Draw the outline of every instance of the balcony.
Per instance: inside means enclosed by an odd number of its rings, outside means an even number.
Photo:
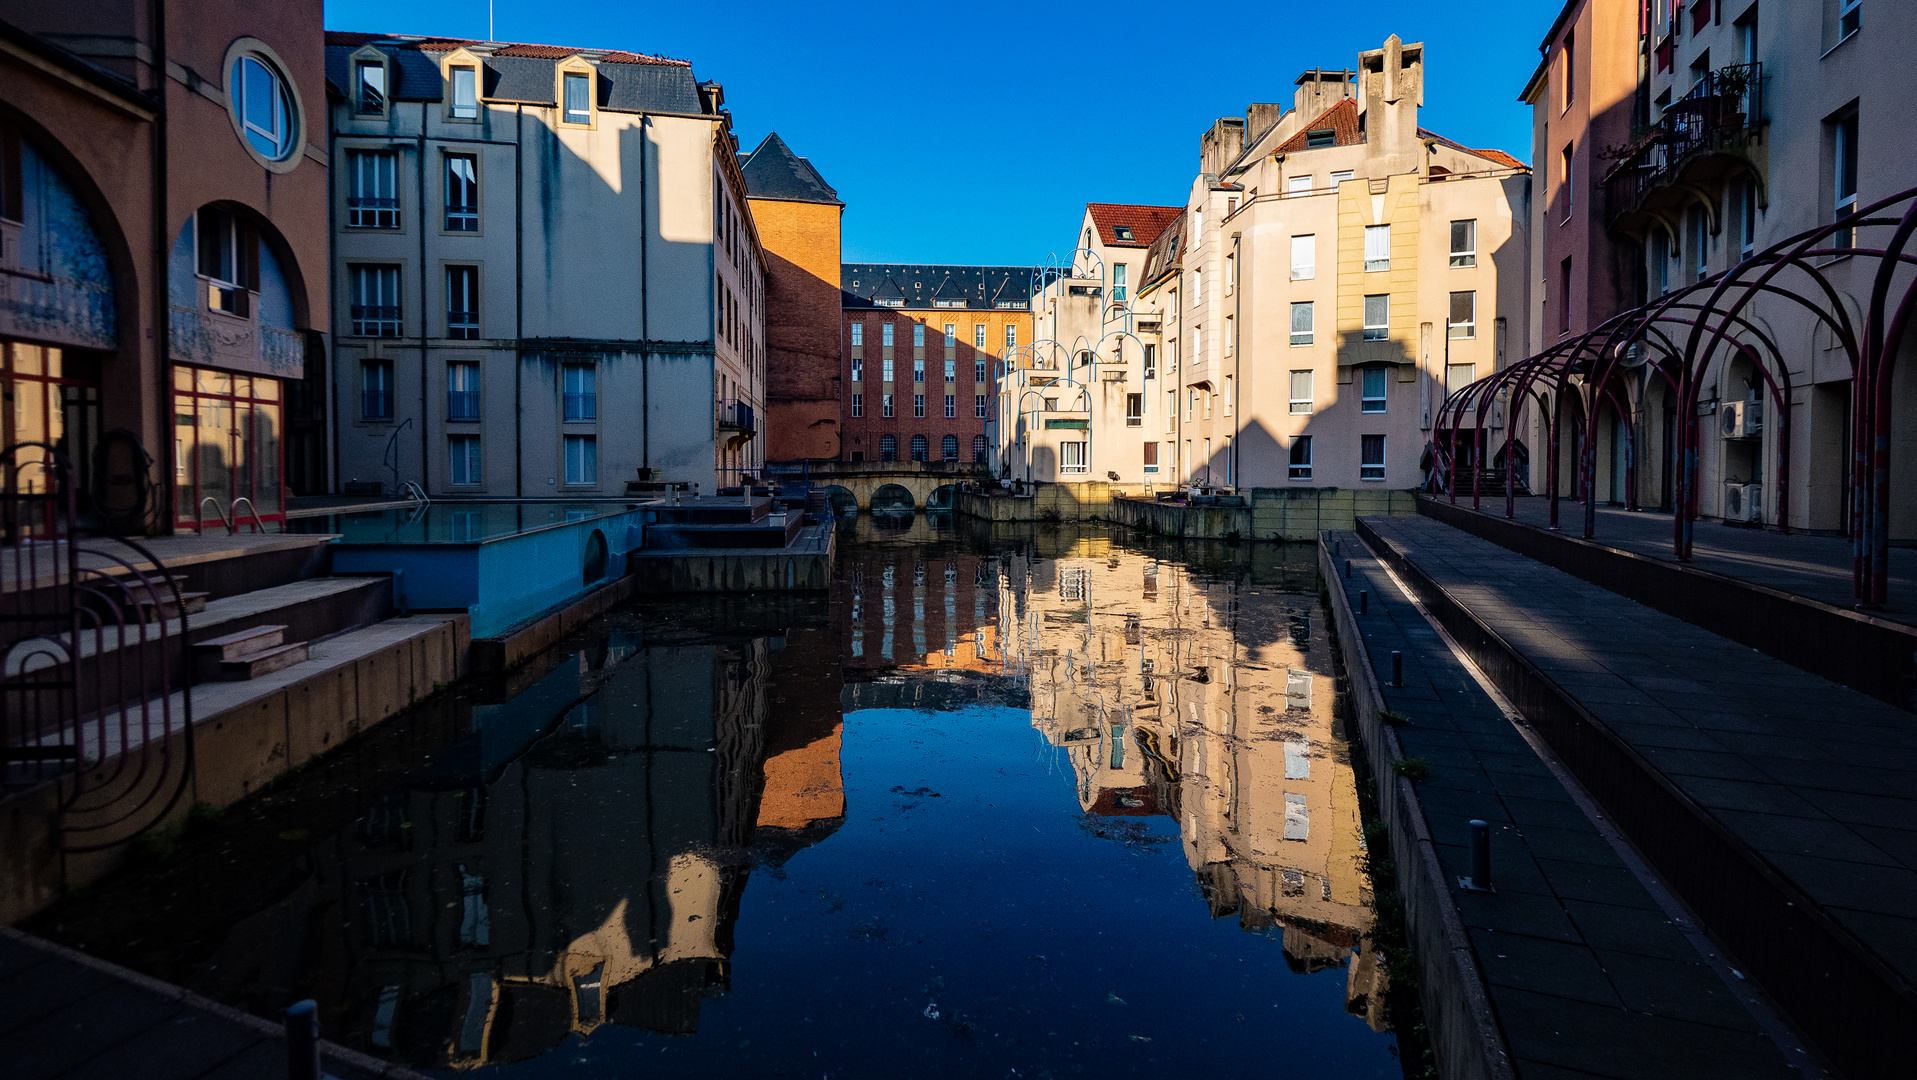
[[[720,430],[740,433],[749,438],[756,430],[753,407],[737,400],[720,400],[715,403],[715,426]]]
[[[0,334],[15,335],[79,347],[108,350],[118,347],[115,305],[111,287],[106,284],[0,267]],[[17,251],[19,240],[10,234],[4,242]]]
[[[563,418],[565,422],[588,422],[597,420],[597,392],[567,392],[562,395],[563,399]]]
[[[353,335],[364,337],[398,337],[401,333],[401,308],[396,305],[364,305],[356,304],[349,307]]]
[[[447,420],[452,421],[478,421],[480,417],[480,392],[469,390],[449,390],[448,395],[448,407]]]
[[[1613,223],[1622,215],[1640,210],[1653,192],[1676,183],[1682,173],[1695,161],[1719,153],[1740,154],[1764,126],[1763,94],[1766,77],[1761,63],[1728,65],[1703,77],[1684,98],[1668,107],[1658,122],[1614,153],[1617,163],[1605,177],[1606,218]]]

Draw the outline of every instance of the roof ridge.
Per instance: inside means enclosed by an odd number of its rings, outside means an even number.
[[[691,61],[615,48],[561,46],[539,43],[467,39],[435,35],[392,34],[357,31],[325,30],[325,44],[344,47],[355,47],[381,42],[427,51],[442,51],[471,46],[488,46],[487,54],[542,59],[559,59],[574,55],[588,55],[600,62],[654,64],[691,67]]]

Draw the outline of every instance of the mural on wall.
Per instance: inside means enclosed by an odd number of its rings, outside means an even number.
[[[47,158],[23,138],[21,142],[21,222],[0,224],[0,334],[75,347],[112,350],[117,344],[113,283],[105,248],[75,190]]]

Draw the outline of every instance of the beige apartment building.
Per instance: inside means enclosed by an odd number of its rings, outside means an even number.
[[[586,499],[624,494],[627,482],[644,479],[697,483],[708,492],[763,463],[765,257],[753,223],[722,88],[697,81],[688,63],[620,51],[328,32],[335,257],[334,381],[338,479],[385,489],[416,481],[435,497]]]
[[[1359,56],[1357,71],[1308,70],[1297,79],[1293,104],[1252,104],[1244,117],[1220,118],[1201,139],[1199,168],[1180,216],[1151,240],[1142,270],[1128,269],[1121,302],[1108,250],[1080,254],[1054,289],[1065,297],[1105,290],[1102,323],[1127,322],[1126,333],[1083,334],[1101,345],[1071,355],[1075,382],[1101,387],[1076,399],[1087,406],[1087,471],[1093,477],[1154,487],[1190,484],[1237,488],[1410,488],[1421,484],[1434,416],[1447,393],[1500,366],[1523,341],[1524,277],[1531,179],[1525,165],[1501,151],[1470,149],[1419,127],[1425,62],[1423,46],[1392,39]],[[1037,454],[1033,480],[1057,479],[1041,469],[1049,455]],[[1107,380],[1125,385],[1123,393],[1103,393]]]

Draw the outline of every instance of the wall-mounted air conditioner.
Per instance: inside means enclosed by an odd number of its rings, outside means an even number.
[[[1717,412],[1720,436],[1726,439],[1758,438],[1762,435],[1764,423],[1764,403],[1760,400],[1744,401],[1727,401],[1720,404]]]
[[[1724,493],[1723,519],[1728,522],[1762,522],[1762,485],[1732,482],[1725,484]]]

